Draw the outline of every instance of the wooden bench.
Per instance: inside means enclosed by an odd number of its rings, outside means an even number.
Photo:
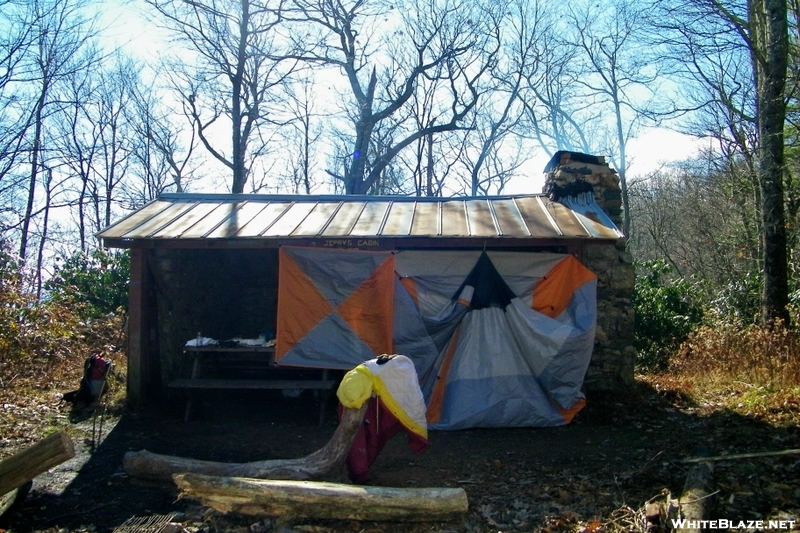
[[[205,354],[212,355],[216,358],[224,358],[231,361],[234,367],[237,361],[245,364],[239,369],[251,375],[255,372],[265,373],[273,377],[283,372],[291,372],[292,369],[277,367],[274,362],[274,348],[270,346],[251,346],[229,347],[204,346],[200,347],[186,347],[183,352],[193,357],[191,377],[173,380],[168,387],[187,390],[187,401],[184,419],[188,421],[191,415],[193,399],[192,391],[202,389],[255,390],[310,390],[323,393],[319,399],[320,408],[319,417],[319,425],[324,424],[325,410],[328,396],[337,385],[337,381],[328,379],[328,369],[315,370],[321,373],[321,379],[250,379],[206,377],[200,377],[202,364],[201,360]]]

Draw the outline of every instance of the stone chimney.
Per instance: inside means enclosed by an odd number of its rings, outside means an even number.
[[[585,265],[598,276],[597,305],[597,325],[594,351],[585,381],[587,390],[618,390],[633,384],[634,366],[636,355],[634,344],[634,314],[632,302],[635,274],[631,254],[626,251],[626,242],[623,237],[612,243],[606,241],[588,242],[582,259]],[[591,194],[598,205],[618,228],[622,227],[622,205],[619,175],[605,161],[604,157],[572,152],[561,151],[556,153],[545,168],[546,178],[543,192],[553,201],[560,202],[566,199]]]
[[[546,178],[543,190],[553,201],[558,201],[564,197],[575,196],[589,191],[593,192],[595,201],[619,228],[622,228],[622,202],[619,176],[616,171],[607,164],[604,156],[596,156],[574,152],[559,151],[553,157],[545,168]]]

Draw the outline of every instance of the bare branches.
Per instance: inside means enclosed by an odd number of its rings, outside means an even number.
[[[270,124],[271,106],[275,100],[275,92],[279,91],[294,68],[294,61],[276,59],[275,29],[283,20],[284,0],[277,0],[263,4],[252,0],[241,0],[226,5],[198,0],[183,2],[176,0],[148,0],[148,4],[157,12],[161,22],[175,36],[176,41],[186,46],[198,60],[198,68],[189,70],[185,64],[173,63],[175,70],[182,73],[174,79],[183,79],[184,85],[178,88],[199,139],[208,152],[231,171],[231,192],[243,192],[254,160],[266,152],[267,146],[259,140],[268,136],[259,131]],[[219,147],[220,141],[210,134],[224,119],[230,126],[229,144],[225,148]]]
[[[389,6],[378,1],[341,2],[326,0],[296,0],[285,16],[296,33],[310,38],[293,40],[295,50],[290,57],[312,64],[337,68],[346,81],[352,105],[345,113],[351,117],[352,143],[345,172],[328,171],[330,175],[342,178],[348,193],[362,194],[370,191],[400,152],[421,138],[432,134],[460,129],[461,122],[478,102],[477,80],[485,74],[488,63],[481,64],[479,52],[486,38],[476,16],[473,21],[468,5],[458,3],[413,0]],[[421,127],[408,120],[408,112],[422,90],[435,90],[439,96],[432,101],[437,109],[431,125]],[[391,144],[374,142],[377,129],[389,127],[395,132]],[[378,26],[382,27],[380,39],[375,31]],[[445,85],[435,80],[449,80]]]

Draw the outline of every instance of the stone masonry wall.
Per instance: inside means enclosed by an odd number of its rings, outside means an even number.
[[[634,365],[636,354],[634,346],[634,315],[632,301],[635,278],[632,256],[626,250],[625,238],[612,243],[602,242],[587,243],[583,259],[585,265],[598,276],[597,303],[597,326],[594,353],[586,376],[585,385],[588,390],[621,390],[633,383]],[[604,158],[567,153],[563,153],[547,173],[544,191],[557,201],[560,197],[592,191],[597,205],[604,210],[618,227],[622,227],[621,193],[618,174],[605,163]]]

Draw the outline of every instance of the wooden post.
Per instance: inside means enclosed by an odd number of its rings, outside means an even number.
[[[31,480],[38,475],[59,464],[75,456],[74,446],[69,436],[64,431],[60,431],[5,459],[0,462],[0,495],[4,495]]]
[[[144,392],[144,381],[143,362],[148,337],[144,310],[145,289],[143,279],[146,275],[145,270],[144,250],[133,247],[130,251],[131,257],[129,295],[128,337],[127,356],[128,363],[127,374],[127,395],[126,400],[129,405],[134,408],[138,407],[142,404]]]
[[[231,512],[244,515],[273,517],[381,521],[445,521],[461,518],[468,510],[468,501],[466,493],[462,488],[396,488],[348,485],[325,482],[270,480],[207,476],[196,474],[179,474],[173,477],[181,492],[180,497],[198,498],[202,504],[224,513]]]

